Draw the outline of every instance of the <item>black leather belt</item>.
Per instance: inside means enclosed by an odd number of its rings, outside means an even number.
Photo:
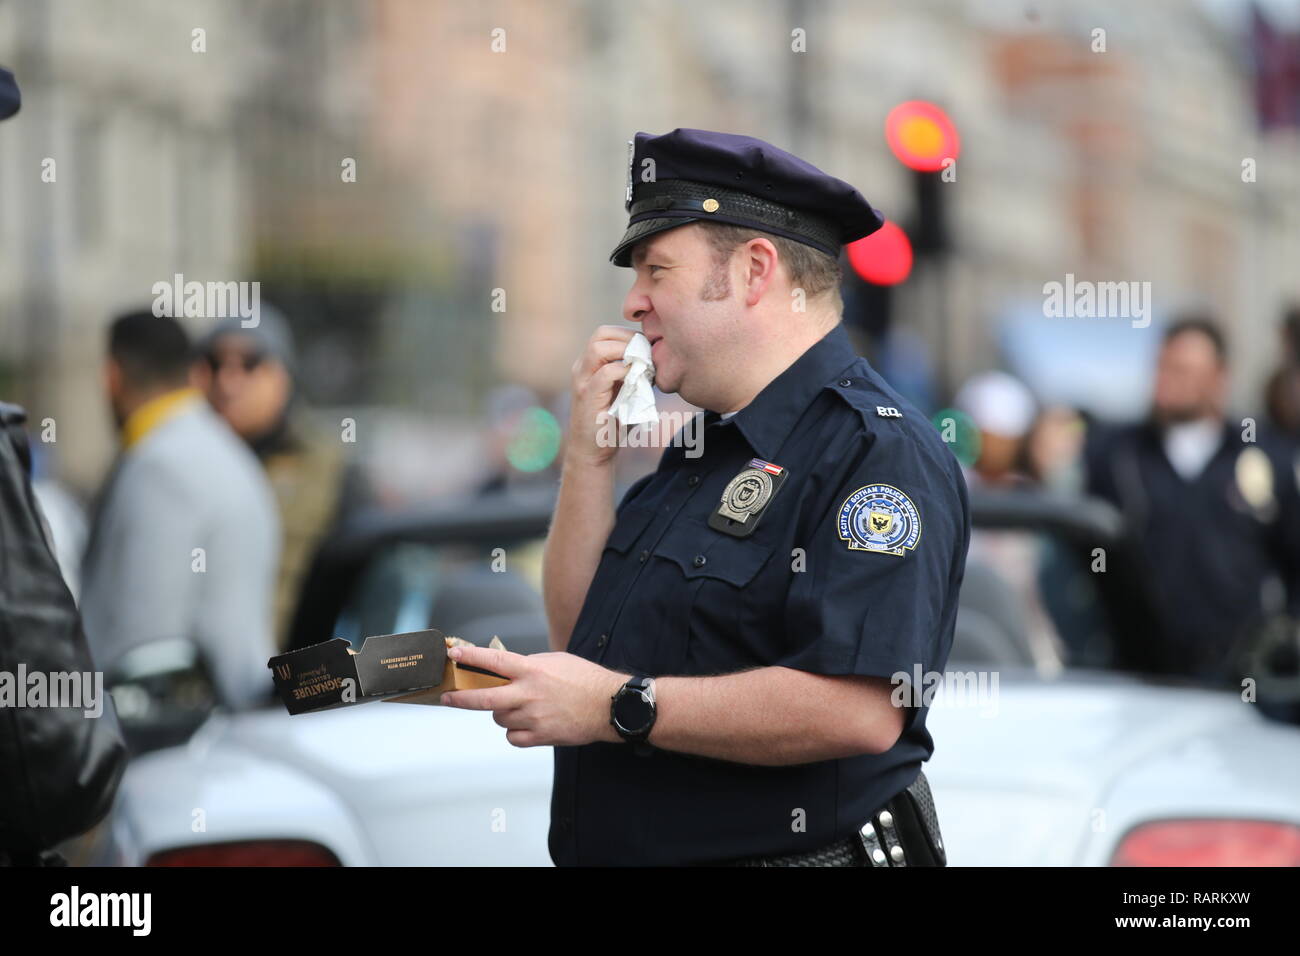
[[[946,866],[946,857],[932,795],[924,774],[919,772],[915,781],[876,811],[854,836],[819,849],[799,854],[747,858],[722,864],[732,866],[790,866],[801,867],[846,866],[895,867],[914,866]]]

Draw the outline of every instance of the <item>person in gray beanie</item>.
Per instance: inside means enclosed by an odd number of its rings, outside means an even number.
[[[199,342],[194,378],[214,409],[251,448],[265,468],[278,500],[283,536],[275,600],[275,630],[279,649],[288,649],[297,597],[316,550],[327,533],[366,498],[360,469],[347,457],[341,437],[323,432],[311,424],[309,412],[296,387],[295,351],[289,324],[278,308],[262,303],[258,325],[245,328],[239,316],[220,320]]]

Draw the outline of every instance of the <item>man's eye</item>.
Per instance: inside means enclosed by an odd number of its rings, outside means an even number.
[[[660,265],[650,265],[647,267],[652,274],[656,269],[663,269],[664,267]]]

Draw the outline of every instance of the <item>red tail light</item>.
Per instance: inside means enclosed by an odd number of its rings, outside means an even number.
[[[1145,824],[1135,828],[1124,837],[1111,860],[1111,866],[1171,867],[1194,866],[1300,866],[1300,827],[1288,823],[1240,820],[1170,820]]]
[[[337,857],[323,846],[308,841],[292,840],[263,840],[218,844],[211,844],[174,849],[154,854],[147,861],[147,866],[182,867],[291,867],[342,866]]]

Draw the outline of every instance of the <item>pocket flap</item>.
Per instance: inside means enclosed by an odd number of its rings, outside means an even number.
[[[761,543],[749,538],[741,539],[720,533],[702,524],[688,522],[674,525],[667,530],[652,552],[656,555],[674,561],[688,579],[703,577],[721,580],[737,587],[747,586],[770,558],[775,549],[774,545]]]

